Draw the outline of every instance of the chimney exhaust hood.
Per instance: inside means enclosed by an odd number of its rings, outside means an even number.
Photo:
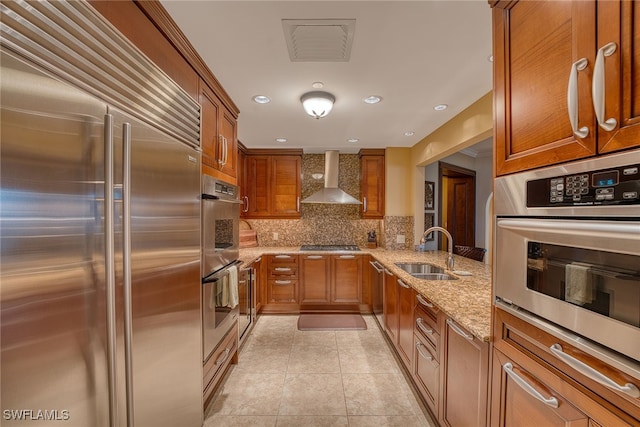
[[[336,204],[362,204],[360,201],[338,188],[339,160],[339,151],[325,151],[325,169],[324,180],[325,178],[324,188],[318,191],[307,198],[301,201],[301,203]]]

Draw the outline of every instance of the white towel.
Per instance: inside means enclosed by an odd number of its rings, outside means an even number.
[[[227,306],[232,309],[236,307],[239,303],[238,280],[238,269],[236,265],[229,267],[228,297]]]
[[[582,305],[590,303],[595,299],[595,290],[594,283],[590,269],[591,265],[580,263],[572,263],[565,266],[565,301],[582,306]]]

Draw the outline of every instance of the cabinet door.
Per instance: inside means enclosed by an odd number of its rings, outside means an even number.
[[[397,335],[399,319],[398,314],[398,288],[396,276],[387,270],[385,268],[384,283],[384,320],[385,328],[392,342],[397,343]]]
[[[331,257],[331,303],[355,303],[357,304],[361,302],[362,276],[362,257],[354,255],[335,255]]]
[[[300,258],[300,301],[302,304],[309,303],[321,303],[328,304],[330,301],[330,260],[328,255],[302,255]]]
[[[298,286],[297,280],[286,277],[268,280],[268,303],[293,303],[297,302],[297,290]]]
[[[547,426],[576,426],[585,427],[589,426],[589,421],[587,416],[581,412],[557,391],[572,388],[549,371],[523,355],[522,365],[507,357],[499,351],[495,351],[493,361],[492,419],[490,424],[494,427],[513,427],[526,425]]]
[[[381,219],[384,217],[385,175],[385,159],[384,155],[364,155],[360,157],[361,171],[361,189],[362,199],[361,212],[362,218],[373,219]]]
[[[479,340],[448,318],[445,327],[443,365],[443,397],[440,418],[441,424],[449,426],[483,426],[487,424],[488,366],[488,344]],[[543,424],[522,424],[526,425],[545,425]]]
[[[604,73],[602,79],[595,79],[594,85],[604,88],[604,105],[602,121],[616,120],[611,129],[606,126],[598,126],[598,152],[607,153],[627,148],[640,146],[640,24],[640,1],[599,1],[598,6],[598,38],[597,49],[602,51],[601,59]],[[604,54],[611,42],[615,44],[615,51]]]
[[[218,121],[221,106],[216,96],[204,82],[201,82],[200,87],[201,121],[201,140],[202,156],[203,172],[210,174],[219,168],[219,125]]]
[[[557,1],[501,1],[493,8],[494,46],[494,122],[496,175],[500,175],[596,155],[596,123],[591,97],[591,77],[595,58],[596,30],[596,4],[592,1],[561,2]],[[578,101],[576,107],[577,129],[587,128],[586,135],[577,136],[572,129],[569,118],[568,87],[573,64],[583,58],[587,60],[586,69],[576,72],[575,88]]]
[[[262,261],[262,257],[261,257],[254,261],[252,265],[255,276],[254,282],[253,282],[255,289],[254,293],[256,301],[255,305],[256,313],[259,313],[266,302],[266,287],[265,280],[264,267],[265,263]]]
[[[412,367],[412,363],[414,351],[413,346],[414,324],[415,291],[399,279],[397,280],[398,292],[398,343],[398,347],[401,356],[408,368]]]
[[[246,204],[244,209],[246,217],[266,217],[270,215],[270,196],[271,174],[271,156],[255,156],[251,155],[246,157],[245,163],[246,167]]]
[[[301,172],[301,156],[272,156],[271,186],[271,216],[278,217],[300,217]]]
[[[221,139],[220,158],[220,171],[231,177],[237,177],[237,123],[236,119],[226,108],[222,107],[220,110],[219,122]]]

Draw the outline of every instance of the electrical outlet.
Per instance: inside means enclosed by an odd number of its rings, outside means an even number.
[[[276,241],[277,241],[279,237],[279,233],[277,232],[273,232],[273,240]]]
[[[405,235],[397,235],[396,238],[396,242],[399,244],[404,244],[405,242]]]

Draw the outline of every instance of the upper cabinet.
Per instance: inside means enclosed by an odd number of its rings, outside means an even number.
[[[639,2],[597,1],[559,1],[498,1],[493,6],[494,106],[495,167],[497,176],[640,146],[640,50],[632,48],[640,42],[640,27],[632,25],[640,19]]]
[[[300,218],[301,176],[302,150],[247,150],[244,160],[241,193],[243,204],[241,216],[245,218]]]
[[[361,214],[362,218],[369,219],[381,219],[384,217],[385,201],[385,149],[363,149],[359,151],[361,174],[361,191],[362,197]]]
[[[234,184],[237,182],[237,130],[236,119],[227,109],[205,82],[200,80],[199,101],[201,105],[201,136],[202,158],[202,169],[204,173]]]

